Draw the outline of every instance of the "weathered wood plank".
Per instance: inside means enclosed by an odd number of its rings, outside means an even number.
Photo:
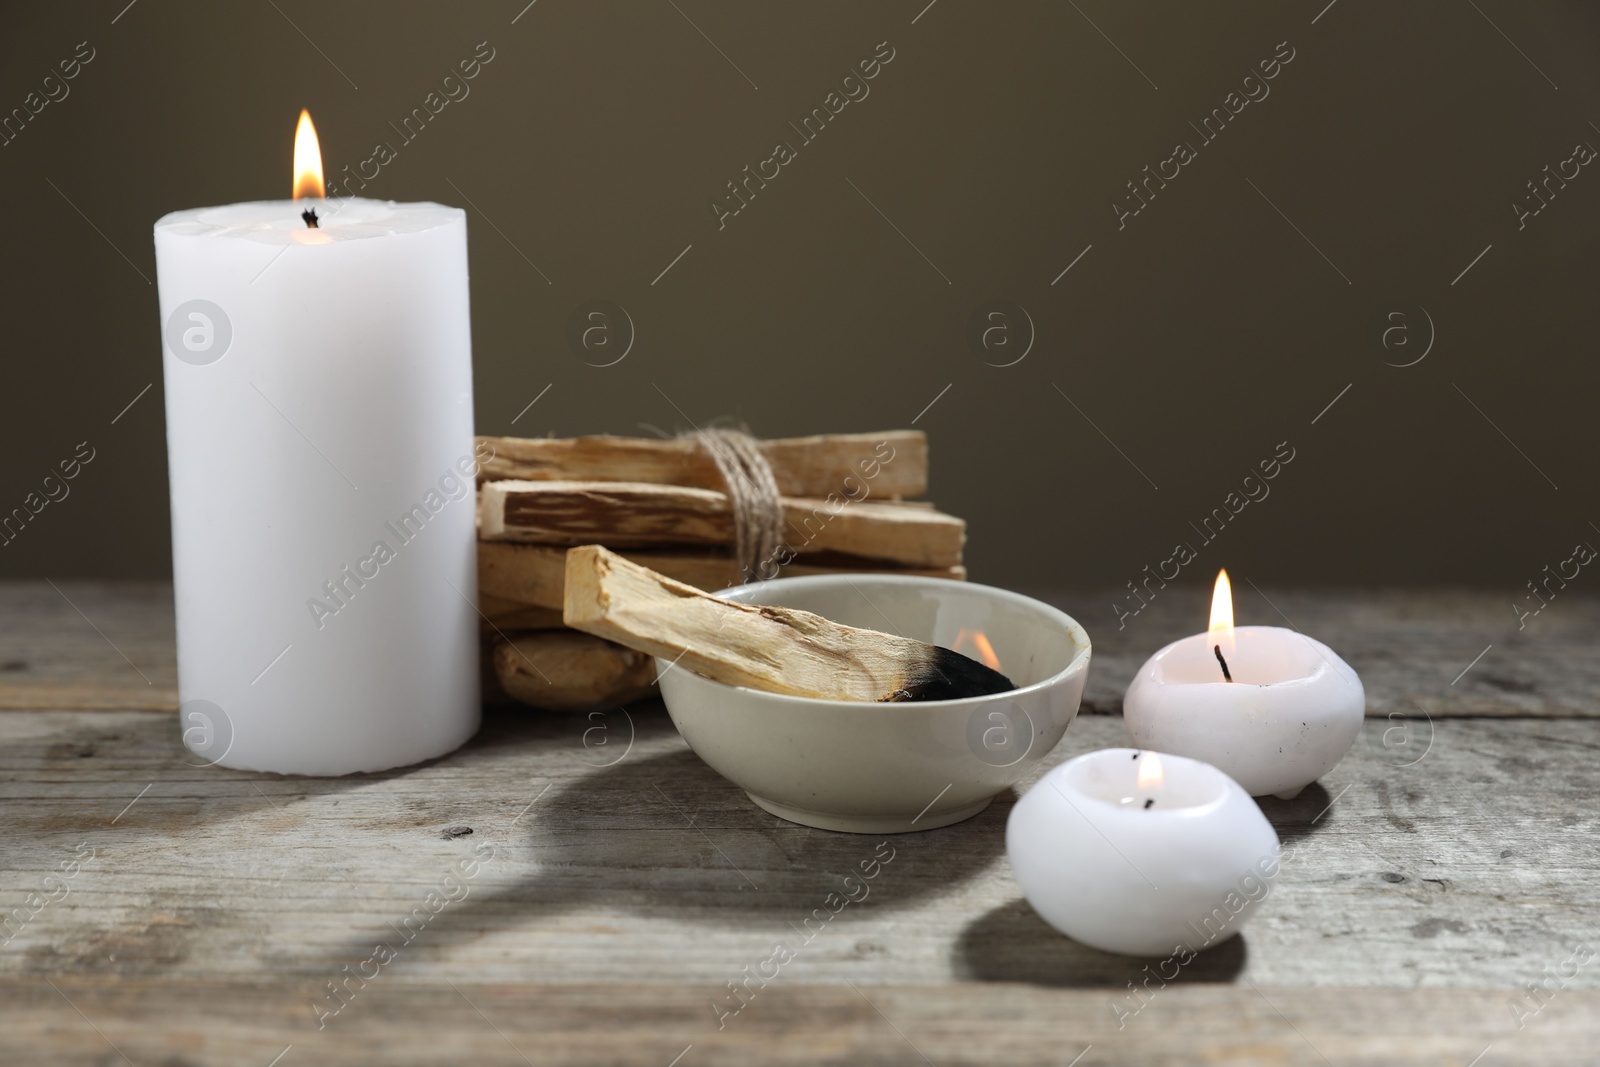
[[[1463,590],[1268,590],[1263,596],[1241,576],[1235,583],[1239,623],[1293,624],[1330,645],[1360,673],[1366,686],[1369,716],[1600,717],[1600,599],[1566,595],[1519,631],[1505,596]],[[106,635],[104,639],[46,583],[0,583],[0,710],[57,707],[175,710],[175,658],[170,585],[57,583]],[[1084,704],[1085,712],[1120,712],[1122,694],[1143,660],[1165,643],[1201,629],[1206,617],[1210,589],[1170,587],[1119,631],[1110,595],[1028,590],[1065,609],[1086,626],[1095,648]],[[139,666],[136,672],[107,641],[108,637]]]
[[[177,706],[175,639],[171,583],[0,582],[0,710],[27,708],[94,708],[140,710],[175,710]]]
[[[98,712],[26,712],[0,717],[0,802],[9,817],[0,845],[0,916],[11,916],[0,951],[0,1060],[121,1063],[110,1042],[136,1062],[268,1062],[287,1046],[319,1063],[435,1063],[445,1048],[489,1062],[666,1063],[693,1044],[691,1063],[1040,1063],[1128,1063],[1466,1063],[1492,1043],[1494,1062],[1587,1063],[1600,1029],[1600,965],[1581,967],[1519,1031],[1512,998],[1598,938],[1600,879],[1594,841],[1600,726],[1591,721],[1442,721],[1401,743],[1387,723],[1371,722],[1350,758],[1295,800],[1262,805],[1294,853],[1245,934],[1204,953],[1142,1005],[1127,998],[1145,963],[1088,950],[1054,934],[1022,902],[1001,854],[1009,796],[963,825],[890,839],[895,852],[865,897],[807,935],[803,925],[877,839],[809,830],[768,816],[689,753],[658,709],[604,718],[491,714],[481,735],[457,754],[408,771],[317,781],[186,766],[171,719]],[[1049,762],[1125,740],[1116,717],[1080,717]],[[783,939],[799,951],[744,1007],[729,991]],[[397,955],[372,964],[379,942]]]
[[[1491,598],[1473,594],[1270,594],[1273,605],[1348,656],[1376,701],[1437,701],[1434,721],[1370,721],[1348,759],[1293,802],[1262,802],[1293,855],[1244,936],[1204,952],[1167,985],[1130,1000],[1145,962],[1093,952],[1055,935],[1022,901],[1001,853],[1009,795],[965,825],[890,839],[895,852],[866,897],[821,925],[816,910],[877,841],[798,827],[766,815],[690,753],[657,705],[595,717],[496,711],[460,753],[408,771],[324,781],[188,767],[173,717],[93,711],[18,711],[0,718],[0,1014],[0,1062],[215,1062],[434,1063],[447,1056],[487,1063],[790,1063],[1064,1064],[1323,1063],[1590,1064],[1600,1032],[1600,966],[1569,963],[1600,940],[1600,855],[1594,850],[1600,725],[1592,719],[1447,718],[1516,699],[1513,714],[1594,713],[1595,604],[1571,599],[1511,636],[1492,632]],[[49,586],[0,586],[0,616],[19,675],[46,699],[108,700],[171,683],[170,598],[164,587],[62,586],[93,627]],[[1099,627],[1095,670],[1114,679],[1205,610],[1201,594],[1154,605],[1122,631]],[[1083,715],[1047,763],[1125,740],[1118,717]],[[1478,638],[1495,646],[1453,686],[1424,673]],[[781,939],[798,950],[776,977],[731,993]],[[1057,600],[1092,621],[1090,601]],[[1465,688],[1485,667],[1496,681]],[[379,942],[396,956],[375,964]]]
[[[1361,675],[1367,694],[1369,716],[1600,716],[1600,598],[1567,593],[1519,630],[1510,595],[1456,589],[1320,590],[1259,590],[1242,575],[1233,576],[1236,622],[1295,627],[1333,647]],[[1094,659],[1084,700],[1085,711],[1120,712],[1122,695],[1143,661],[1166,643],[1205,629],[1211,593],[1209,578],[1193,587],[1162,589],[1138,615],[1121,618],[1113,606],[1137,605],[1125,589],[1096,596],[1070,592],[1026,590],[1063,608],[1085,626],[1094,644]]]
[[[22,906],[64,862],[92,851],[61,896],[23,923],[0,953],[0,974],[221,979],[267,973],[285,981],[322,983],[361,963],[454,874],[462,896],[424,924],[397,970],[423,981],[724,984],[768,957],[776,938],[793,938],[877,840],[806,829],[765,814],[690,752],[657,707],[599,717],[490,713],[483,733],[457,754],[408,771],[319,781],[187,766],[173,718],[97,712],[24,712],[0,717],[0,799],[8,818],[0,849],[0,917]],[[1592,721],[1444,720],[1402,745],[1386,722],[1371,722],[1346,762],[1295,800],[1261,805],[1295,855],[1242,938],[1201,956],[1194,974],[1274,986],[1515,989],[1598,937],[1600,868],[1591,798],[1600,793],[1600,726]],[[1104,990],[1123,990],[1144,963],[1085,949],[1053,933],[1023,903],[1002,854],[1009,794],[968,823],[891,839],[894,855],[865,898],[828,922],[782,973],[796,983],[1014,982]],[[1082,715],[1048,762],[1127,741],[1119,718]],[[1572,978],[1572,989],[1600,989],[1600,964]],[[460,877],[460,861],[488,854],[472,877]]]
[[[775,983],[724,1029],[717,1030],[703,1004],[725,990],[707,986],[503,984],[472,980],[423,982],[388,976],[375,982],[322,1030],[303,1000],[279,982],[240,980],[213,982],[132,979],[113,983],[67,978],[0,981],[7,1025],[0,1029],[0,1055],[6,1062],[84,1065],[201,1063],[280,1064],[431,1066],[446,1062],[501,1067],[553,1064],[619,1067],[741,1067],[754,1063],[784,1065],[937,1064],[941,1067],[1107,1067],[1191,1067],[1195,1064],[1292,1065],[1365,1064],[1463,1067],[1488,1048],[1479,1065],[1592,1066],[1600,993],[1563,992],[1520,1032],[1514,1029],[1496,991],[1242,988],[1199,983],[1168,988],[1121,1031],[1096,992],[1008,985],[900,986]]]

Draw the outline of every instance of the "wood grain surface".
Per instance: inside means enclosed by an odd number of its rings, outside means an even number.
[[[318,781],[188,766],[173,717],[98,711],[27,711],[0,716],[0,904],[11,919],[0,954],[0,1057],[6,1062],[147,1063],[432,1063],[452,1055],[493,1063],[805,1063],[1071,1064],[1148,1063],[1471,1063],[1582,1063],[1600,1035],[1600,958],[1575,970],[1534,1013],[1521,992],[1600,940],[1600,855],[1595,848],[1600,728],[1591,720],[1438,719],[1402,737],[1388,722],[1370,721],[1350,756],[1294,801],[1261,803],[1294,855],[1243,935],[1205,952],[1141,1004],[1128,993],[1148,963],[1089,950],[1055,934],[1026,906],[1002,856],[1010,792],[966,824],[887,839],[894,854],[864,897],[804,940],[801,925],[880,839],[810,830],[765,814],[689,752],[657,704],[599,718],[491,711],[479,736],[454,755],[405,771]],[[1082,715],[1046,763],[1126,741],[1118,717]],[[785,938],[797,956],[742,1003],[730,992]]]
[[[37,582],[0,582],[0,634],[4,634],[0,660],[0,709],[61,708],[175,711],[177,707],[176,658],[172,589],[170,583]]]
[[[1520,1032],[1503,1013],[1503,994],[1492,991],[1244,988],[1200,982],[1170,988],[1123,1031],[1105,1009],[1103,992],[975,982],[933,986],[825,985],[799,982],[771,990],[721,1032],[704,1024],[697,1014],[716,987],[638,983],[567,985],[525,983],[393,981],[369,992],[370,1002],[319,1031],[314,1018],[282,986],[262,979],[215,982],[145,979],[113,983],[65,978],[52,980],[0,980],[6,1025],[0,1043],[6,1062],[43,1064],[288,1067],[298,1064],[402,1067],[595,1065],[599,1067],[747,1067],[754,1064],[836,1067],[903,1065],[910,1067],[1191,1067],[1195,1065],[1427,1067],[1592,1067],[1600,993],[1565,991]]]
[[[1244,575],[1234,577],[1238,623],[1294,626],[1328,644],[1360,673],[1366,689],[1369,717],[1481,716],[1498,717],[1600,717],[1600,599],[1568,595],[1519,630],[1507,596],[1461,590],[1257,590]],[[171,588],[165,584],[27,583],[0,583],[0,631],[6,639],[0,662],[0,709],[81,708],[176,710],[176,677]],[[1119,630],[1114,591],[1101,595],[1040,589],[1027,590],[1067,611],[1085,626],[1094,644],[1094,658],[1082,707],[1085,713],[1120,713],[1122,695],[1142,661],[1165,644],[1204,628],[1211,594],[1209,584],[1189,589],[1169,588]]]
[[[1233,576],[1236,622],[1240,625],[1278,625],[1297,629],[1328,644],[1360,674],[1366,690],[1368,716],[1600,716],[1600,598],[1565,597],[1519,629],[1510,596],[1468,590],[1261,590],[1241,572]],[[1187,588],[1168,587],[1137,615],[1120,620],[1112,605],[1128,606],[1127,590],[1092,597],[1070,592],[1028,590],[1066,610],[1085,626],[1094,644],[1094,660],[1084,701],[1084,710],[1120,712],[1122,694],[1145,659],[1165,644],[1205,629],[1211,593],[1209,574],[1204,583]]]

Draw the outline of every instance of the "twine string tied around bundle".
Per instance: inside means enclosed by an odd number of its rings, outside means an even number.
[[[776,559],[783,546],[783,507],[773,471],[756,438],[739,429],[696,430],[694,436],[713,461],[725,485],[734,518],[735,534],[735,554],[744,582],[772,576]]]

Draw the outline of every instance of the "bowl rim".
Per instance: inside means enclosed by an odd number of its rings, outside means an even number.
[[[928,587],[950,587],[955,590],[977,591],[1051,616],[1072,638],[1079,647],[1077,652],[1065,667],[1048,677],[1032,684],[1001,693],[941,700],[876,703],[876,707],[909,714],[921,709],[975,706],[999,702],[1037,693],[1061,684],[1076,673],[1086,672],[1092,655],[1092,643],[1085,629],[1072,616],[1037,598],[986,584],[928,576],[865,572],[859,574],[838,573],[784,577],[756,581],[726,588],[711,594],[720,597],[742,597],[777,588],[792,589],[819,586],[855,585],[858,579],[880,584]],[[684,670],[685,674],[701,684],[754,695],[792,706],[835,709],[863,707],[863,702],[832,700],[771,692],[750,687],[730,685]],[[657,656],[658,682],[676,662]]]

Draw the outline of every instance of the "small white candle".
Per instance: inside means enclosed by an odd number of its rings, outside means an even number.
[[[1350,749],[1360,731],[1364,714],[1364,690],[1357,673],[1326,645],[1293,630],[1268,626],[1234,627],[1229,584],[1225,570],[1218,575],[1209,633],[1184,638],[1161,649],[1143,665],[1124,696],[1123,715],[1134,744],[1203,760],[1220,768],[1254,796],[1274,795],[1288,800],[1332,769]]]
[[[1159,955],[1200,950],[1236,934],[1277,877],[1280,848],[1276,832],[1242,788],[1216,768],[1196,760],[1146,750],[1110,749],[1085,754],[1053,768],[1018,801],[1008,818],[1006,840],[1008,860],[1028,902],[1048,923],[1073,939],[1100,950],[1131,955]]]
[[[163,337],[181,716],[185,742],[201,762],[254,770],[325,775],[384,769],[442,755],[472,736],[479,722],[475,558],[473,417],[465,215],[441,205],[325,200],[310,119],[303,114],[295,157],[316,161],[316,175],[297,173],[295,199],[173,212],[154,226]]]

